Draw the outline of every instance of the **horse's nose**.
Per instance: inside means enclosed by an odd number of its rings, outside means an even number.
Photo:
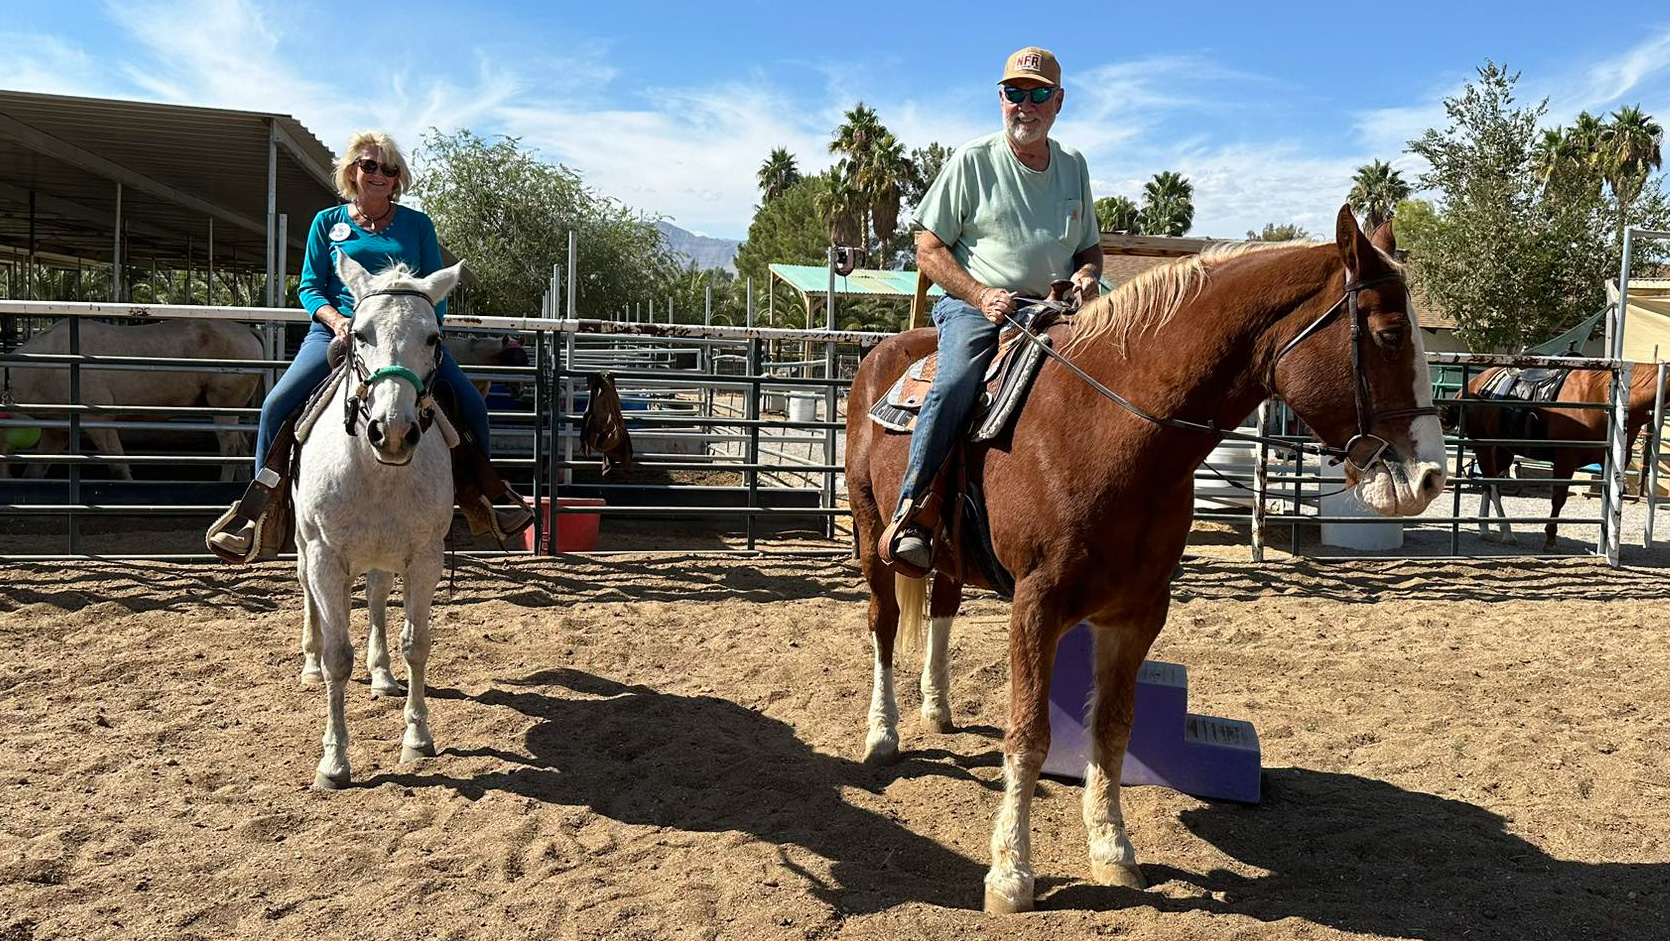
[[[384,428],[383,423],[376,419],[372,419],[368,424],[367,429],[368,440],[375,446],[381,446],[384,441]]]
[[[1442,493],[1445,485],[1445,473],[1442,467],[1430,467],[1422,474],[1419,484],[1419,493],[1428,501],[1435,499]]]
[[[422,431],[419,425],[415,424],[410,425],[407,432],[404,436],[404,442],[408,448],[414,447],[418,444]]]

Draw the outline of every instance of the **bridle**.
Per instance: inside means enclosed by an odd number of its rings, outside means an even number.
[[[347,398],[345,404],[345,430],[350,437],[357,436],[357,427],[362,418],[368,425],[371,419],[367,402],[371,387],[379,381],[398,380],[407,382],[415,388],[418,398],[420,436],[434,424],[436,404],[433,397],[433,384],[441,363],[444,345],[437,342],[432,366],[426,377],[421,377],[406,367],[398,365],[382,367],[373,372],[369,370],[357,354],[358,341],[350,330],[347,353],[347,361],[359,383]],[[364,298],[357,299],[357,306],[363,306],[365,301],[378,296],[408,296],[421,298],[434,309],[434,303],[423,291],[391,289],[368,293]]]
[[[1215,438],[1259,443],[1331,457],[1359,476],[1377,464],[1387,465],[1387,454],[1397,455],[1394,446],[1371,430],[1376,422],[1406,417],[1438,416],[1436,406],[1419,406],[1375,411],[1362,366],[1363,318],[1357,296],[1366,288],[1386,282],[1404,284],[1402,276],[1394,273],[1362,281],[1348,281],[1340,298],[1281,348],[1272,362],[1268,386],[1275,393],[1276,368],[1286,354],[1326,326],[1343,309],[1349,312],[1358,431],[1342,449],[1319,443],[1299,442],[1222,428],[1214,421],[1199,422],[1156,416],[1127,400],[1073,364],[1011,315],[1004,317],[1045,354],[1070,370],[1099,393],[1139,418],[1159,426],[1207,434]],[[1068,306],[1057,301],[1020,299],[1065,311]],[[1374,448],[1364,461],[1356,459],[1365,444]]]
[[[1339,457],[1348,468],[1360,475],[1376,464],[1385,464],[1386,452],[1396,453],[1392,444],[1371,431],[1375,424],[1382,421],[1408,417],[1436,416],[1440,413],[1436,406],[1416,406],[1375,411],[1362,364],[1363,324],[1365,317],[1359,306],[1358,296],[1363,289],[1382,283],[1395,282],[1407,292],[1407,286],[1400,274],[1393,273],[1370,279],[1346,283],[1342,297],[1285,345],[1272,360],[1269,383],[1272,392],[1276,387],[1276,371],[1285,355],[1330,322],[1343,307],[1349,314],[1355,403],[1358,431],[1342,449],[1327,449]],[[1366,460],[1356,460],[1364,444],[1373,447]]]

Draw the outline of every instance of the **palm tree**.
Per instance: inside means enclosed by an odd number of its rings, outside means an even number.
[[[1099,231],[1139,235],[1143,234],[1140,219],[1140,211],[1136,203],[1124,196],[1111,196],[1095,200],[1094,205]]]
[[[860,101],[845,114],[843,123],[836,127],[829,149],[831,153],[844,155],[847,169],[843,171],[864,204],[859,206],[856,214],[857,224],[855,241],[846,243],[867,246],[870,229],[868,187],[875,181],[869,167],[873,159],[875,146],[884,135],[892,137],[881,124],[875,111]]]
[[[844,158],[820,177],[821,184],[814,201],[814,207],[829,233],[832,245],[859,245],[864,207],[864,197],[857,183],[853,165]]]
[[[757,177],[762,194],[762,203],[768,203],[779,196],[789,188],[800,181],[802,177],[796,165],[795,157],[785,148],[777,148],[772,150],[769,156],[759,169]]]
[[[1353,179],[1354,183],[1347,200],[1354,210],[1364,214],[1364,230],[1372,233],[1385,221],[1392,217],[1397,203],[1408,197],[1411,191],[1409,186],[1389,163],[1375,159],[1371,164],[1360,167]]]
[[[1141,229],[1148,234],[1178,237],[1185,234],[1192,225],[1194,210],[1192,201],[1193,186],[1185,177],[1173,171],[1165,171],[1155,175],[1144,187],[1143,204],[1140,216]]]
[[[1601,134],[1597,154],[1601,172],[1620,206],[1619,235],[1621,241],[1629,209],[1639,194],[1649,174],[1662,166],[1662,128],[1637,106],[1621,108],[1613,114],[1613,119]]]
[[[875,237],[884,244],[895,235],[903,195],[910,185],[913,169],[902,145],[893,134],[884,130],[872,143],[860,180],[861,188],[868,204]]]

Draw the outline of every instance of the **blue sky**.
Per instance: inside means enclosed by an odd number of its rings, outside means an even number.
[[[1522,72],[1522,99],[1550,98],[1549,123],[1637,102],[1670,124],[1670,7],[1662,2],[1317,4],[1309,3],[1015,4],[646,3],[348,2],[237,0],[82,2],[7,0],[0,24],[0,88],[292,113],[335,150],[356,127],[386,126],[411,150],[427,126],[510,134],[577,169],[601,192],[699,233],[741,239],[758,198],[753,173],[772,146],[790,147],[806,171],[826,167],[828,137],[843,110],[863,99],[910,148],[936,140],[951,145],[998,128],[995,81],[1006,53],[1026,43],[1051,47],[1062,61],[1069,98],[1054,135],[1087,154],[1097,195],[1139,195],[1142,182],[1158,170],[1182,170],[1196,184],[1196,234],[1234,238],[1266,222],[1296,222],[1325,234],[1358,165],[1388,158],[1413,178],[1421,165],[1403,152],[1406,140],[1443,121],[1441,99],[1461,88],[1487,56]],[[833,9],[886,12],[886,22],[836,20]]]

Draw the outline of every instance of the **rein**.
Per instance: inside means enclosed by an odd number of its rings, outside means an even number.
[[[1385,464],[1387,451],[1396,454],[1390,443],[1371,432],[1372,423],[1381,420],[1439,414],[1435,406],[1402,408],[1376,412],[1371,408],[1369,392],[1361,366],[1361,315],[1356,297],[1365,288],[1387,281],[1403,282],[1400,275],[1391,274],[1372,279],[1348,283],[1339,299],[1283,346],[1272,362],[1269,386],[1275,392],[1275,370],[1282,358],[1302,342],[1320,331],[1344,307],[1351,313],[1351,339],[1358,432],[1342,449],[1319,443],[1289,441],[1268,436],[1224,429],[1214,421],[1198,422],[1154,415],[1119,395],[1067,359],[1011,315],[1005,314],[1005,319],[1046,355],[1071,371],[1098,393],[1132,414],[1154,425],[1210,435],[1216,440],[1233,440],[1264,444],[1329,457],[1360,474],[1376,464]],[[1360,443],[1378,443],[1367,460],[1359,463],[1352,456]],[[1022,298],[1027,302],[1064,310],[1066,305],[1053,301]]]
[[[436,406],[433,397],[433,384],[441,363],[444,345],[437,343],[434,361],[427,377],[420,377],[407,367],[398,365],[385,366],[371,373],[357,355],[357,341],[350,330],[347,356],[350,366],[358,380],[358,385],[345,401],[345,430],[350,437],[357,436],[357,427],[362,418],[368,425],[371,419],[367,402],[371,386],[382,380],[398,380],[407,382],[413,386],[418,396],[420,434],[427,432],[434,422]],[[392,289],[368,293],[358,304],[377,296],[408,296],[421,298],[434,309],[434,303],[422,291]]]

